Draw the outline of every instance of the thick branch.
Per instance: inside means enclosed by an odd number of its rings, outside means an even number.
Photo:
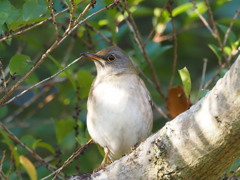
[[[96,180],[103,179],[107,180],[118,179],[118,180],[125,179],[131,180],[142,179],[219,179],[225,171],[236,159],[240,154],[240,78],[240,55],[236,61],[224,78],[220,79],[212,90],[201,100],[187,111],[183,113],[167,124],[160,130],[151,136],[134,151],[128,155],[116,161],[102,170],[94,173],[87,177],[79,176],[72,177],[71,179],[87,179]]]

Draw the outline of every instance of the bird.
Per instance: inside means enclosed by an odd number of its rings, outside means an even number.
[[[150,94],[143,80],[141,79],[130,58],[122,49],[117,46],[111,46],[101,50],[96,53],[91,53],[85,52],[80,54],[83,56],[94,61],[97,71],[97,75],[92,84],[89,93],[87,104],[87,128],[90,135],[94,142],[95,142],[104,148],[105,154],[102,164],[105,164],[108,158],[112,162],[120,158],[124,155],[130,152],[132,147],[144,140],[149,136],[152,130],[153,122],[152,103]]]

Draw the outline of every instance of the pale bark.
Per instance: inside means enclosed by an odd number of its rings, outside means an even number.
[[[200,179],[215,180],[222,176],[226,170],[236,159],[240,154],[240,55],[237,60],[223,78],[219,80],[213,89],[201,100],[187,111],[183,113],[168,123],[160,130],[151,136],[136,149],[136,150],[111,164],[102,170],[94,173],[87,177],[75,176],[70,179],[115,180],[136,180],[140,179],[144,180],[151,179]]]

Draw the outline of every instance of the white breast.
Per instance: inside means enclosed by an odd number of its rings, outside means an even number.
[[[88,101],[88,107],[87,124],[89,132],[94,141],[103,147],[108,147],[111,153],[112,159],[120,158],[123,154],[129,151],[131,146],[134,146],[138,142],[146,138],[149,134],[152,128],[152,110],[149,102],[150,98],[149,94],[142,80],[136,74],[125,74],[127,75],[114,76],[110,76],[103,79],[96,79],[92,87],[93,88]]]

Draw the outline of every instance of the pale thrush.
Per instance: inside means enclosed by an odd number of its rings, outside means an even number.
[[[82,55],[93,60],[97,69],[97,76],[93,83],[89,94],[87,106],[88,110],[87,117],[87,127],[90,135],[94,141],[104,148],[106,155],[108,155],[112,161],[118,159],[131,150],[131,147],[147,138],[152,129],[153,118],[152,111],[150,94],[141,78],[139,76],[128,55],[123,52],[118,46],[111,46],[100,51],[95,54],[89,53],[82,53]]]

